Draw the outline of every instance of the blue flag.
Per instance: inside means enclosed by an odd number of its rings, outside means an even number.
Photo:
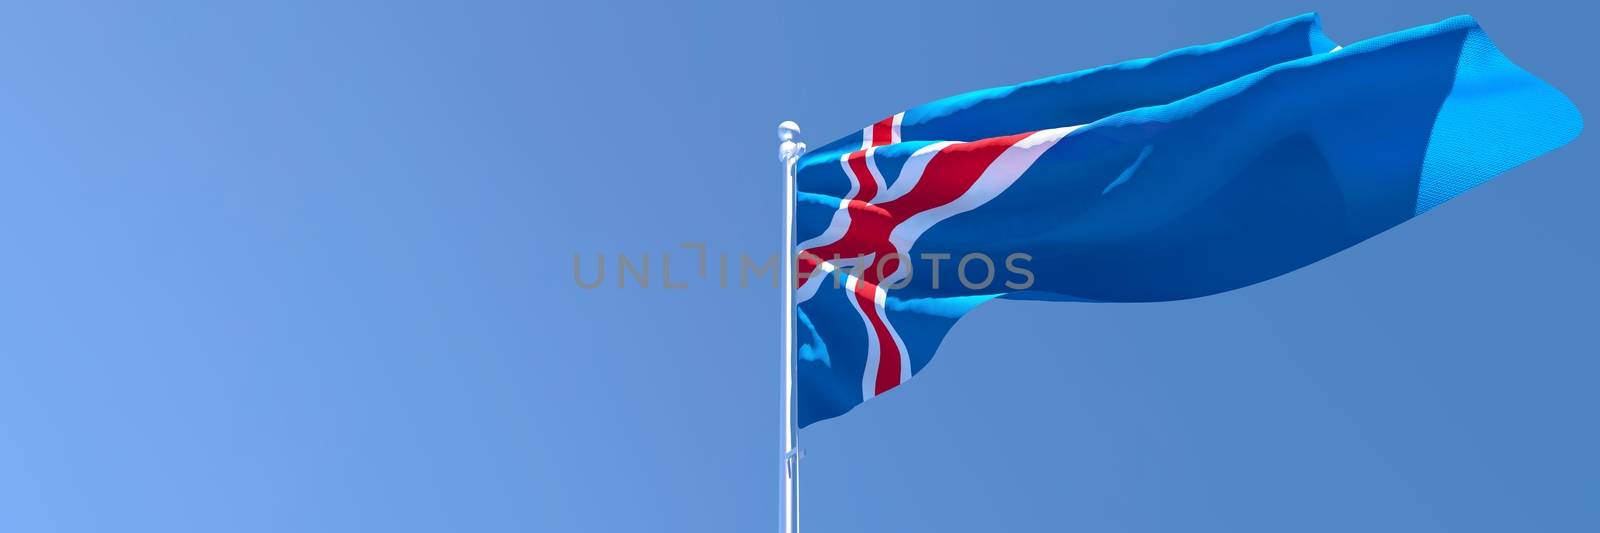
[[[948,329],[971,308],[995,298],[1091,302],[1149,302],[1195,298],[1255,284],[1310,264],[1410,219],[1523,162],[1568,143],[1581,131],[1581,116],[1566,96],[1508,61],[1471,17],[1458,17],[1338,48],[1322,34],[1316,15],[1303,15],[1221,43],[1186,48],[1155,57],[950,97],[898,113],[807,154],[798,162],[796,207],[798,418],[802,427],[843,413],[899,385],[926,367]]]

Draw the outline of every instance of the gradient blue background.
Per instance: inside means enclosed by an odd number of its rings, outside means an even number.
[[[208,3],[12,3],[0,13],[0,531],[766,531],[775,529],[779,307],[775,290],[726,288],[696,277],[682,242],[705,242],[713,255],[776,252],[781,186],[773,126],[794,118],[815,146],[895,110],[943,96],[1220,40],[1309,9],[1322,12],[1328,35],[1342,43],[1471,12],[1514,61],[1566,92],[1590,116],[1600,93],[1590,45],[1599,7],[1571,1],[1128,2],[691,4],[289,2],[225,7]],[[1594,133],[1359,247],[1282,278],[1221,296],[1169,304],[1101,305],[1001,302],[982,307],[954,330],[932,365],[903,389],[805,432],[804,515],[806,531],[1600,531],[1600,354],[1594,338],[1599,297]],[[577,289],[571,273],[573,253],[671,253],[686,290]]]

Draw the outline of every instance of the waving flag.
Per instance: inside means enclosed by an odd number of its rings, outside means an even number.
[[[798,412],[800,426],[836,416],[896,387],[926,367],[948,329],[967,311],[994,298],[1093,302],[1148,302],[1193,298],[1244,287],[1308,265],[1412,218],[1517,165],[1571,141],[1581,131],[1581,117],[1564,95],[1506,60],[1471,17],[1459,17],[1338,48],[1322,34],[1316,15],[1304,15],[1219,43],[1182,49],[1161,56],[951,97],[899,112],[803,156],[798,165],[796,200]]]

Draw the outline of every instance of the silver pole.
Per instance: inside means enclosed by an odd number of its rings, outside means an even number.
[[[782,414],[781,478],[782,484],[782,533],[799,533],[799,453],[797,429],[795,425],[795,341],[794,337],[795,311],[794,297],[795,239],[794,227],[795,221],[796,168],[798,160],[806,149],[805,144],[798,141],[799,127],[794,121],[785,121],[779,125],[780,155],[785,171],[783,263],[781,268],[783,297],[783,353]]]

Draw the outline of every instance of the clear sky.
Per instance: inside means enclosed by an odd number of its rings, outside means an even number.
[[[777,252],[782,198],[774,125],[793,118],[814,146],[887,114],[935,98],[1220,40],[1304,11],[1321,11],[1328,36],[1343,43],[1470,12],[1515,62],[1557,87],[1592,117],[1600,88],[1589,43],[1600,7],[1566,0],[1483,1],[880,2],[693,4],[281,2],[225,7],[208,2],[12,4],[0,15],[0,531],[441,531],[775,531],[779,294],[775,290],[715,286],[715,256]],[[806,531],[1428,532],[1600,531],[1600,394],[1595,302],[1599,300],[1594,132],[1405,225],[1289,276],[1224,295],[1175,303],[1134,305],[998,302],[981,308],[955,328],[931,366],[909,384],[845,416],[805,430],[804,513]],[[572,255],[651,255],[653,278],[668,252],[679,290],[576,286]],[[704,243],[714,262],[706,279],[683,243]]]

